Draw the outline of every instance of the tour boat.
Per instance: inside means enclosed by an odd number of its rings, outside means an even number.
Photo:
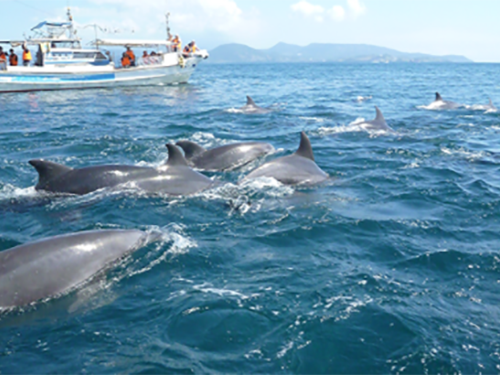
[[[10,66],[8,62],[0,62],[0,92],[19,92],[47,90],[117,87],[120,86],[186,84],[199,62],[209,57],[206,50],[198,50],[194,53],[184,54],[180,51],[175,51],[174,43],[167,40],[120,40],[96,39],[93,43],[94,48],[86,49],[81,47],[81,40],[76,34],[71,15],[68,8],[68,22],[50,22],[44,21],[32,28],[36,35],[22,40],[0,40],[0,45],[7,44],[10,48],[4,48],[6,53],[11,48],[26,46],[34,57],[28,66],[23,66],[23,50],[16,49],[19,61],[19,66]],[[126,47],[130,47],[137,57],[134,66],[122,67],[121,61],[113,61],[111,51],[124,52]],[[142,58],[143,50],[148,51],[148,56]],[[167,32],[170,33],[167,16]],[[102,47],[110,47],[106,52]]]

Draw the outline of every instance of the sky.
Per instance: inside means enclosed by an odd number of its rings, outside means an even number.
[[[170,25],[173,33],[179,33],[184,43],[195,39],[198,46],[209,50],[226,43],[242,43],[254,48],[265,49],[282,42],[304,46],[313,43],[336,43],[369,44],[391,48],[404,52],[417,52],[438,55],[463,55],[477,62],[500,62],[500,0],[271,0],[68,0],[0,0],[1,28],[0,39],[17,39],[28,34],[31,27],[43,20],[65,20],[66,6],[70,6],[80,36],[86,41],[94,39],[94,29],[87,25],[98,24],[105,32],[99,31],[99,38],[165,39],[165,12],[170,12]]]

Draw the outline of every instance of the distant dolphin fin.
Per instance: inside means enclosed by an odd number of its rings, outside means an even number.
[[[489,100],[489,104],[492,108],[496,108],[493,103],[490,97]]]
[[[435,94],[435,101],[441,101],[443,100],[441,96],[437,91]]]
[[[376,106],[375,105],[376,112],[376,116],[375,121],[384,122],[385,124],[385,120],[383,115],[379,108]]]
[[[314,161],[314,157],[310,141],[304,132],[301,132],[301,137],[300,144],[298,149],[295,153],[296,155],[307,158],[313,161]]]
[[[251,105],[256,106],[255,102],[253,100],[250,96],[246,96],[247,100],[246,106],[247,105]]]
[[[188,160],[206,151],[206,149],[194,142],[185,140],[186,141],[180,141],[176,142],[176,145],[183,149],[185,157]]]
[[[188,164],[182,153],[175,145],[171,144],[166,144],[168,151],[169,156],[168,160],[166,164],[168,166],[188,166]]]
[[[35,159],[28,162],[36,169],[39,174],[39,180],[38,184],[42,186],[46,185],[49,181],[59,176],[72,170],[72,168],[63,165],[48,161],[37,159]]]

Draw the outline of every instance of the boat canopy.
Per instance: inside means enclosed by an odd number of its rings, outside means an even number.
[[[0,40],[0,44],[9,44],[13,47],[17,47],[24,44],[31,45],[36,45],[46,43],[79,43],[81,39],[65,39],[43,38],[37,38],[37,39],[15,40]]]
[[[35,30],[40,29],[45,26],[52,27],[71,27],[73,23],[69,22],[52,22],[44,21],[42,22],[41,22],[32,28],[31,31]]]
[[[94,42],[96,46],[122,46],[135,47],[156,46],[160,45],[165,46],[170,46],[175,45],[171,42],[166,40],[129,40],[107,39],[98,39]]]

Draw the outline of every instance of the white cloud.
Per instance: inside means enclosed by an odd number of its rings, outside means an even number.
[[[155,0],[111,0],[89,0],[95,5],[87,9],[86,16],[96,22],[100,22],[108,25],[113,24],[118,20],[121,24],[125,23],[138,25],[138,32],[142,34],[157,34],[164,30],[164,16],[167,11],[171,13],[171,25],[173,32],[190,32],[197,33],[207,31],[213,31],[232,35],[237,34],[254,33],[259,27],[260,20],[251,11],[248,15],[240,9],[234,0],[185,0],[178,2],[171,1],[167,2]]]
[[[328,13],[333,20],[338,21],[342,21],[345,17],[345,11],[343,7],[339,5],[334,5],[329,11],[328,9]]]
[[[315,5],[303,0],[298,3],[292,5],[291,8],[293,11],[301,14],[307,17],[309,17],[313,18],[318,22],[322,22],[323,20],[323,16],[322,16],[325,11],[323,7],[319,5]]]
[[[348,7],[349,7],[354,18],[365,13],[366,11],[366,7],[358,0],[347,0]]]
[[[344,7],[340,5],[335,5],[331,8],[327,10],[320,5],[316,5],[303,0],[295,4],[291,5],[291,10],[306,17],[314,19],[319,22],[322,22],[325,14],[329,15],[332,20],[337,21],[343,21],[346,17],[346,11]],[[347,7],[349,11],[350,18],[355,18],[366,12],[366,7],[358,0],[347,0]]]

